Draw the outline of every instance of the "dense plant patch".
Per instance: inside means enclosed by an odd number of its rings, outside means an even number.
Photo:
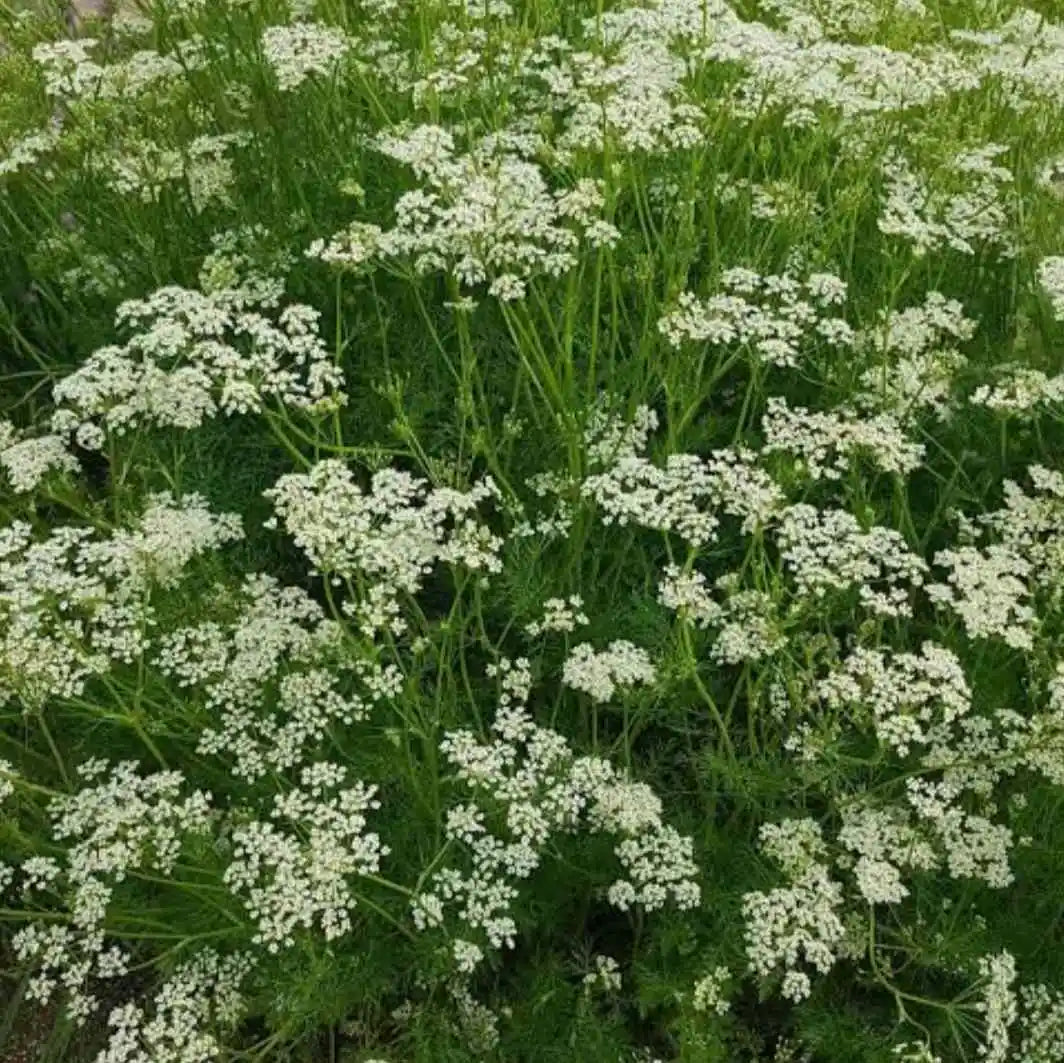
[[[0,1055],[118,1063],[299,1060],[763,1063],[1061,1063],[1064,1042],[1064,7],[1004,0],[161,0],[79,15],[26,5],[3,11],[0,77],[0,957],[5,973]]]

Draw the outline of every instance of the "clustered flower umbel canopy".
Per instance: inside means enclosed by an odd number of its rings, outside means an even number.
[[[99,983],[128,974],[130,954],[108,940],[107,917],[124,882],[141,874],[173,879],[185,850],[206,839],[224,854],[223,887],[253,927],[246,953],[203,949],[175,966],[150,1003],[115,1007],[100,1061],[214,1059],[256,964],[311,932],[333,942],[354,934],[366,882],[388,882],[384,787],[323,754],[338,731],[381,725],[407,692],[406,654],[428,580],[443,570],[488,587],[506,572],[515,542],[565,539],[578,511],[605,537],[623,530],[658,536],[672,551],[653,577],[657,604],[674,617],[681,641],[697,629],[713,667],[772,672],[792,650],[810,651],[800,681],[772,685],[769,705],[795,763],[812,773],[869,747],[891,785],[831,791],[825,823],[798,814],[762,824],[758,843],[778,882],[742,896],[746,970],[713,964],[692,993],[696,1010],[725,1014],[729,981],[750,973],[795,1002],[840,963],[862,964],[882,982],[879,915],[900,910],[928,874],[1002,890],[1013,882],[1014,833],[1005,816],[1014,779],[1064,784],[1064,666],[1047,634],[1064,572],[1064,474],[1037,462],[1001,484],[1000,506],[956,519],[956,535],[933,550],[830,493],[861,476],[901,485],[928,461],[927,427],[973,409],[1027,422],[1060,405],[1064,375],[1013,362],[967,389],[965,347],[977,331],[961,304],[934,289],[858,328],[844,277],[799,262],[775,274],[728,262],[703,289],[673,291],[656,327],[665,347],[739,361],[767,381],[810,373],[825,358],[853,359],[860,369],[849,402],[825,409],[772,393],[748,436],[705,453],[660,452],[658,412],[607,397],[585,417],[582,472],[545,468],[514,496],[490,475],[456,488],[389,466],[364,477],[339,457],[317,455],[266,491],[274,521],[328,587],[329,605],[262,572],[204,592],[210,560],[245,533],[241,518],[175,489],[96,526],[10,521],[0,529],[0,700],[33,718],[141,665],[205,710],[195,753],[248,789],[284,778],[278,793],[221,807],[191,772],[87,759],[48,810],[60,853],[0,867],[0,886],[62,899],[68,922],[34,921],[13,936],[15,956],[36,968],[28,992],[42,1002],[61,988],[71,1017],[83,1022],[100,1002]],[[361,216],[304,247],[302,257],[346,272],[447,277],[458,314],[485,298],[508,310],[621,242],[612,171],[587,164],[601,153],[656,162],[706,144],[713,113],[692,87],[704,71],[734,70],[724,100],[735,123],[772,110],[792,132],[830,118],[879,179],[878,234],[919,261],[939,255],[1017,257],[1015,160],[1001,142],[942,145],[925,136],[874,154],[877,124],[992,88],[1016,116],[1061,101],[1064,30],[1023,8],[986,30],[956,30],[911,52],[872,43],[884,5],[765,0],[763,22],[744,18],[723,0],[663,0],[614,8],[573,28],[573,40],[495,33],[513,11],[504,1],[453,5],[433,69],[388,37],[396,0],[369,0],[357,32],[311,19],[313,4],[293,3],[290,22],[264,27],[257,44],[274,90],[286,99],[375,72],[418,118],[376,132],[363,144],[413,185],[395,199],[388,222]],[[617,873],[603,897],[618,910],[695,909],[702,898],[696,844],[671,824],[666,798],[606,755],[586,754],[536,715],[535,683],[562,688],[592,713],[666,689],[671,676],[661,648],[589,633],[599,619],[579,595],[546,598],[519,626],[531,647],[563,646],[554,673],[536,676],[530,658],[498,656],[479,678],[493,688],[491,718],[442,732],[435,747],[454,784],[440,822],[440,847],[417,882],[398,885],[413,932],[437,935],[454,975],[453,1000],[469,1027],[494,1028],[468,987],[491,952],[515,947],[522,893],[562,838],[609,836]],[[221,240],[196,289],[170,285],[117,306],[120,343],[100,348],[53,386],[53,416],[40,430],[0,422],[0,469],[13,496],[32,498],[79,475],[82,456],[142,433],[197,430],[216,417],[330,418],[348,401],[338,355],[321,335],[319,310],[286,300],[281,279],[256,271],[237,247],[252,231]],[[31,52],[45,95],[66,119],[16,137],[0,162],[0,177],[51,165],[92,105],[154,99],[212,62],[205,41],[193,34],[112,61],[92,37],[40,44]],[[131,126],[94,156],[92,173],[118,196],[149,205],[180,189],[197,215],[232,203],[247,133],[199,129],[181,143],[157,143]],[[1043,985],[1021,985],[1014,956],[995,950],[978,961],[981,1060],[1044,1063],[1064,1053],[1064,996]],[[965,654],[988,647],[1046,657],[1050,671],[1024,709],[977,700]],[[807,189],[716,174],[714,186],[764,220],[821,210]],[[450,119],[481,91],[498,69],[510,71],[511,122],[490,131]],[[1064,319],[1064,257],[1044,254],[1033,272],[1051,316]],[[120,266],[85,259],[65,277],[107,294],[125,281]],[[798,639],[812,618],[827,627],[852,618],[855,637],[820,653]],[[917,615],[937,616],[943,638],[896,646],[881,636]],[[721,570],[715,548],[736,538],[764,563],[760,582],[745,564]],[[615,959],[598,956],[587,989],[611,992],[621,979]],[[920,28],[934,16],[920,0],[896,0],[888,16]],[[167,596],[176,590],[198,601],[196,622],[172,623]],[[0,799],[12,800],[27,779],[0,760]],[[206,0],[178,0],[169,15],[195,19]],[[648,186],[660,203],[674,194],[665,177]],[[1047,159],[1039,180],[1052,186],[1060,160]],[[233,86],[231,107],[247,109],[247,86]],[[935,1059],[926,1045],[909,1045],[905,1059]],[[137,39],[136,18],[114,27]]]

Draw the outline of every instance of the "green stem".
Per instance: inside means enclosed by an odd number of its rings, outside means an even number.
[[[685,625],[681,629],[681,639],[689,661],[692,678],[701,697],[708,709],[718,729],[723,746],[732,765],[737,763],[735,749],[727,726],[714,699],[702,680],[698,670],[698,663],[695,657],[689,629]]]
[[[41,731],[50,750],[59,772],[67,789],[73,789],[72,782],[45,718],[44,711],[42,710],[37,713],[37,717]]]

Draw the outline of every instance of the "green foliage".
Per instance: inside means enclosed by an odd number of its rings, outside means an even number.
[[[51,4],[0,8],[0,939],[8,1004],[0,1019],[0,1057],[50,1060],[562,1061],[1043,1063],[1032,1029],[1064,1048],[1064,1019],[1016,992],[1040,984],[1063,1015],[1064,715],[1063,616],[1064,275],[1052,272],[1064,235],[1059,3],[789,0],[598,2],[452,0],[151,0],[71,25]],[[647,874],[670,889],[618,904],[617,883],[638,878],[622,852],[661,842]],[[513,934],[458,912],[462,881],[488,909],[501,882]],[[813,941],[771,954],[772,914]],[[138,1049],[105,1047],[122,1020]],[[206,1046],[179,1054],[190,1028]],[[126,951],[108,972],[104,946]]]

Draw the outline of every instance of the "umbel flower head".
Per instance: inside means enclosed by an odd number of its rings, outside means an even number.
[[[622,911],[637,905],[653,911],[671,902],[681,908],[695,907],[700,897],[692,842],[663,822],[661,801],[646,784],[626,781],[604,758],[575,756],[562,735],[534,723],[525,705],[532,688],[528,661],[504,659],[491,669],[500,684],[500,699],[489,742],[481,742],[471,731],[459,730],[447,734],[440,746],[472,800],[452,807],[447,819],[447,835],[468,857],[436,872],[414,901],[414,922],[424,930],[458,924],[462,941],[478,938],[494,948],[513,947],[518,930],[513,911],[521,883],[540,865],[552,836],[587,831],[617,836],[615,853],[626,874],[607,889],[607,900]],[[484,950],[464,945],[455,958],[467,971],[480,962]],[[494,828],[488,818],[491,809],[501,810],[501,829]]]
[[[336,265],[360,267],[372,261],[409,263],[416,274],[444,271],[466,288],[487,283],[489,294],[505,302],[525,297],[528,282],[537,275],[559,276],[575,266],[581,240],[594,247],[613,244],[619,233],[601,217],[604,193],[597,182],[583,178],[571,189],[552,190],[540,165],[484,141],[463,154],[458,150],[453,133],[439,126],[419,126],[406,130],[387,133],[378,138],[377,147],[384,154],[411,167],[425,186],[402,195],[395,205],[395,225],[388,230],[360,222],[328,241],[317,240],[306,253]]]
[[[399,595],[415,595],[436,564],[443,563],[482,573],[496,573],[502,568],[499,553],[504,541],[479,519],[478,509],[499,496],[491,477],[480,480],[468,491],[430,486],[428,482],[398,469],[383,469],[373,475],[366,490],[361,489],[351,469],[338,460],[322,460],[307,473],[284,475],[266,494],[273,503],[278,519],[318,570],[335,580],[354,579],[369,582],[362,600],[345,603],[368,636],[390,626],[396,633],[404,629],[396,602]]]
[[[106,432],[121,435],[141,425],[193,429],[217,414],[259,413],[270,401],[304,411],[323,411],[343,402],[342,374],[316,331],[320,314],[308,306],[292,304],[273,317],[275,290],[259,286],[216,289],[206,293],[173,286],[160,289],[146,299],[123,302],[116,314],[117,323],[134,331],[125,345],[103,347],[92,354],[78,370],[60,380],[52,390],[56,406],[52,429],[66,439],[75,434],[81,447],[101,447]]]
[[[27,710],[44,705],[50,699],[80,695],[88,678],[106,672],[114,662],[132,663],[145,651],[156,614],[151,599],[153,588],[173,589],[193,560],[243,536],[241,524],[236,514],[212,514],[202,497],[189,494],[178,500],[166,492],[147,497],[143,513],[131,527],[115,529],[110,536],[100,537],[91,528],[58,525],[43,539],[38,538],[29,524],[17,520],[0,531],[0,702],[14,700]]]

